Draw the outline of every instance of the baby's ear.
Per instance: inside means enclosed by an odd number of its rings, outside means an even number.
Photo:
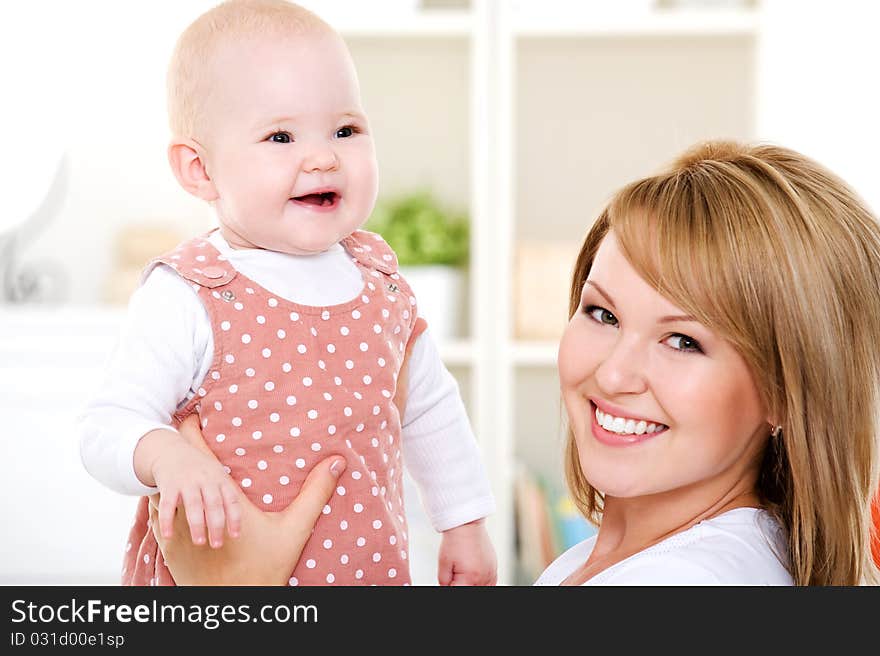
[[[180,185],[188,192],[197,197],[209,202],[218,199],[216,188],[206,169],[201,147],[194,141],[187,139],[180,139],[171,141],[168,150],[168,157],[171,168]]]

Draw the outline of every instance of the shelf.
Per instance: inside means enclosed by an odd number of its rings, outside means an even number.
[[[549,12],[515,16],[513,20],[513,31],[518,37],[603,37],[657,35],[687,35],[702,36],[751,34],[757,32],[758,20],[757,15],[753,10],[713,9],[693,10],[659,10],[637,14],[623,12],[591,15],[574,13],[562,18],[557,14]]]
[[[521,341],[513,343],[512,350],[512,360],[514,365],[528,367],[556,367],[558,346],[558,342],[552,341]]]
[[[472,34],[473,20],[469,12],[461,11],[443,11],[441,12],[424,12],[399,16],[391,20],[384,16],[356,16],[334,22],[343,37],[371,38],[406,37],[468,37]]]

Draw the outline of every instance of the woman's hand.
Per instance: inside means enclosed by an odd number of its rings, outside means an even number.
[[[331,456],[318,464],[307,477],[297,497],[283,512],[263,512],[251,503],[240,489],[236,488],[241,512],[241,530],[239,538],[226,540],[221,548],[193,544],[183,508],[179,505],[175,514],[173,536],[167,539],[160,534],[158,519],[159,494],[150,498],[150,517],[152,529],[170,571],[178,585],[286,585],[319,516],[335,490],[336,480],[347,464],[342,456]],[[180,424],[179,431],[191,444],[213,455],[204,441],[197,416],[193,415]]]

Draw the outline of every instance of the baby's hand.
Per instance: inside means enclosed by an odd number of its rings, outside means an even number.
[[[193,544],[204,545],[206,524],[211,547],[218,548],[223,544],[224,524],[232,538],[238,537],[241,523],[241,512],[236,485],[213,455],[204,449],[194,445],[181,436],[175,435],[175,439],[168,438],[152,465],[151,472],[160,493],[158,508],[159,530],[166,539],[173,535],[173,523],[178,501],[182,501],[189,526]]]
[[[485,528],[483,518],[442,532],[440,551],[439,552],[438,579],[439,585],[466,586],[491,586],[497,583],[497,562],[495,552]]]

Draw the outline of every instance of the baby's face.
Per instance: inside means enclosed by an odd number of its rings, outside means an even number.
[[[355,231],[369,216],[376,201],[378,178],[374,144],[361,103],[356,73],[342,40],[332,35],[303,35],[262,41],[252,40],[226,48],[218,57],[214,71],[216,84],[209,100],[209,118],[204,141],[206,167],[219,195],[215,205],[223,234],[233,247],[266,249],[295,254],[319,253]]]

